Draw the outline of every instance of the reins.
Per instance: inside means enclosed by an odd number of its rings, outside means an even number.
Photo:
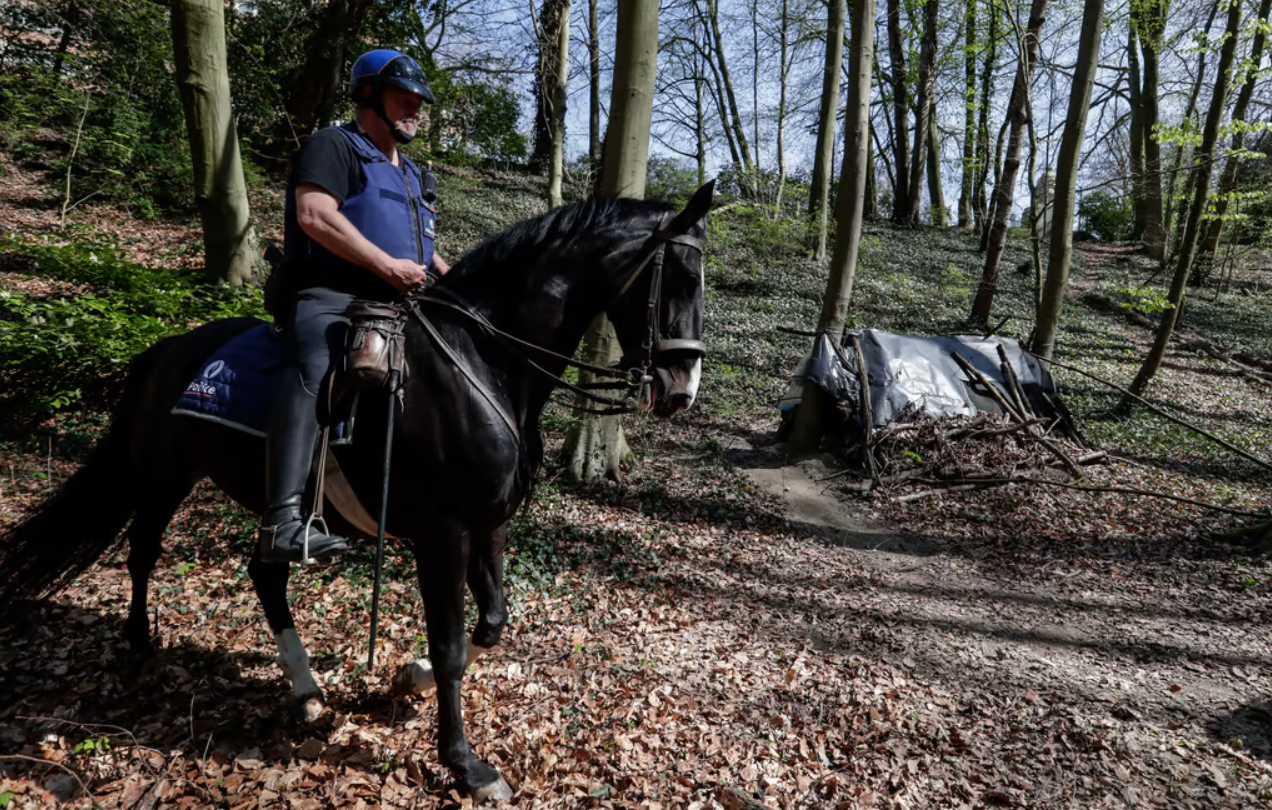
[[[666,230],[673,213],[668,212],[650,237],[659,243],[644,258],[622,286],[606,311],[611,310],[649,266],[653,266],[647,320],[647,333],[642,345],[645,356],[641,364],[626,371],[579,361],[518,337],[496,327],[458,294],[445,288],[432,288],[428,295],[410,298],[409,309],[448,357],[498,412],[515,437],[520,438],[515,422],[463,360],[442,337],[421,310],[420,304],[442,307],[461,314],[504,343],[534,371],[587,400],[607,406],[599,410],[572,405],[575,410],[596,415],[614,415],[633,411],[646,396],[653,382],[650,373],[656,354],[667,351],[689,351],[705,353],[702,341],[687,339],[660,340],[661,305],[664,258],[667,244],[676,244],[703,251],[702,240],[694,236]],[[577,384],[571,383],[535,362],[523,349],[612,381]],[[593,390],[627,389],[628,394],[622,398],[597,394]]]

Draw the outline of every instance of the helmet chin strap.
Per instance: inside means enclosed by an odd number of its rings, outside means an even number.
[[[402,145],[407,145],[416,137],[406,133],[387,117],[380,90],[377,87],[373,92],[370,99],[373,112],[385,123],[396,142]]]

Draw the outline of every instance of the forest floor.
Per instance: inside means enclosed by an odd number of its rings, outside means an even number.
[[[508,572],[513,617],[503,644],[473,667],[465,685],[468,732],[477,750],[514,785],[513,807],[718,807],[724,787],[739,787],[773,808],[927,808],[1272,807],[1272,565],[1214,537],[1240,520],[1173,502],[1020,485],[900,503],[887,492],[857,495],[831,454],[790,461],[776,442],[776,401],[809,341],[775,330],[814,323],[825,272],[799,253],[801,223],[737,205],[713,220],[708,241],[708,358],[698,405],[669,424],[630,418],[626,432],[636,457],[623,485],[568,486],[550,462],[535,503],[514,522]],[[162,647],[153,659],[132,657],[121,640],[129,583],[120,548],[46,606],[0,649],[0,753],[47,761],[0,760],[0,806],[289,808],[462,807],[436,758],[433,700],[389,696],[390,667],[424,652],[424,622],[409,560],[391,560],[380,669],[364,671],[370,555],[360,548],[340,567],[295,573],[293,606],[331,709],[312,729],[298,726],[244,567],[254,519],[203,484],[174,521],[150,593]],[[1151,488],[1249,511],[1268,508],[1272,478],[1256,466],[1147,412],[1113,420],[1114,393],[1059,370],[1060,391],[1087,439],[1114,459],[1086,473],[1086,482]],[[974,242],[952,230],[909,231],[868,223],[852,313],[853,325],[927,334],[961,332],[980,268]],[[1082,245],[1056,356],[1124,384],[1135,372],[1152,332],[1082,303],[1089,292],[1114,297],[1163,283],[1127,246]],[[1272,423],[1272,390],[1208,355],[1174,349],[1150,393],[1154,401],[1262,456]],[[0,528],[17,520],[82,460],[109,403],[95,402],[53,415],[33,431],[0,434]],[[484,234],[542,210],[536,178],[449,168],[441,173],[443,250],[457,254]],[[1272,359],[1271,273],[1250,256],[1229,293],[1202,290],[1183,321],[1216,343]],[[87,205],[72,213],[78,235],[120,231],[119,248],[138,258],[197,256],[191,222],[153,224]],[[28,189],[17,208],[0,187],[0,226],[30,238],[59,238],[55,215],[28,200],[37,184],[12,166],[0,180]],[[1008,336],[1027,337],[1032,317],[1030,280],[1005,272],[995,310]],[[35,295],[68,294],[9,256],[0,261],[0,288]],[[257,213],[276,232],[278,189],[256,189]],[[543,422],[550,453],[559,445],[568,414],[553,410]],[[1013,244],[1005,269],[1027,257]]]

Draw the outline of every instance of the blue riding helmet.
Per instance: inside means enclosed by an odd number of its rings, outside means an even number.
[[[390,49],[376,49],[361,55],[354,63],[351,74],[350,91],[354,101],[359,103],[361,88],[368,85],[373,87],[393,86],[418,95],[424,102],[432,104],[435,100],[424,73],[416,61],[402,52]]]

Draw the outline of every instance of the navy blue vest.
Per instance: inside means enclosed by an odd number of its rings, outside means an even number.
[[[400,166],[396,166],[353,124],[333,128],[343,135],[359,159],[366,182],[360,190],[346,198],[340,210],[362,235],[393,258],[407,259],[427,267],[433,259],[436,221],[435,206],[424,199],[424,176],[416,166],[399,151]],[[288,237],[294,236],[298,244],[288,244],[288,258],[300,259],[305,265],[300,286],[327,286],[359,294],[382,291],[389,286],[368,270],[341,258],[310,238],[299,226],[296,214],[294,187],[289,186],[286,195],[285,227]]]

